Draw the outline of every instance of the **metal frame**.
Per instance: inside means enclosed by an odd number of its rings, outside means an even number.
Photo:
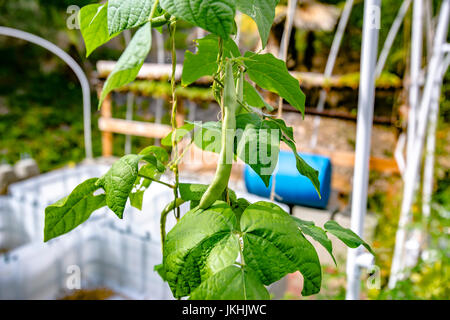
[[[435,34],[432,55],[429,62],[422,99],[420,99],[422,51],[424,7],[423,0],[414,0],[411,59],[410,114],[408,125],[407,158],[404,174],[405,186],[398,231],[396,237],[396,245],[389,283],[390,288],[395,287],[396,283],[402,276],[402,271],[405,266],[406,225],[411,221],[411,214],[410,210],[413,203],[420,172],[419,171],[422,158],[426,131],[429,122],[427,152],[424,175],[424,215],[429,214],[429,200],[432,192],[436,121],[438,116],[438,101],[444,74],[450,63],[448,53],[444,61],[444,55],[448,50],[448,44],[445,43],[448,30],[450,7],[450,0],[444,0],[441,5],[438,24],[436,32],[428,30],[427,35]],[[361,73],[358,112],[356,155],[353,186],[352,209],[352,217],[351,226],[353,231],[362,236],[367,203],[368,171],[368,158],[370,151],[370,142],[372,123],[375,86],[373,77],[380,74],[395,36],[407,11],[409,1],[405,0],[391,29],[383,51],[378,62],[377,73],[375,68],[378,39],[378,30],[371,30],[368,19],[372,18],[369,11],[373,5],[380,5],[380,0],[365,0],[363,40],[361,58]],[[348,286],[346,299],[359,299],[360,277],[360,270],[363,266],[360,262],[364,255],[359,249],[349,249],[348,253],[347,268]],[[396,152],[396,157],[401,158],[401,145]]]
[[[84,137],[86,158],[93,159],[91,125],[91,102],[89,82],[83,70],[72,57],[60,48],[48,41],[35,35],[16,29],[0,26],[0,35],[3,35],[20,39],[36,44],[48,50],[56,55],[64,61],[73,71],[79,80],[82,89],[83,101],[84,125]]]
[[[360,80],[358,106],[358,115],[356,141],[356,150],[353,183],[351,229],[361,237],[363,234],[364,222],[367,206],[367,196],[369,169],[369,161],[371,145],[371,138],[373,115],[375,92],[375,72],[377,57],[379,30],[373,27],[374,10],[381,10],[381,0],[365,0],[364,13],[363,36],[362,42]],[[361,269],[363,266],[359,263],[362,251],[359,249],[349,249],[347,261],[347,288],[346,299],[353,300],[359,298],[360,279]]]
[[[407,165],[405,173],[405,177],[404,192],[400,215],[398,230],[396,236],[396,243],[389,282],[389,287],[394,288],[397,282],[404,276],[403,271],[405,267],[405,244],[407,236],[406,228],[412,219],[411,208],[414,201],[416,190],[415,186],[419,179],[419,170],[421,163],[425,141],[425,136],[432,108],[432,95],[440,86],[442,82],[442,75],[445,71],[440,70],[444,60],[444,53],[446,46],[446,40],[448,32],[450,8],[450,0],[443,0],[441,5],[437,27],[434,39],[433,52],[428,66],[425,85],[420,103],[420,107],[417,119],[419,120],[416,129],[414,133],[411,153],[408,152]]]

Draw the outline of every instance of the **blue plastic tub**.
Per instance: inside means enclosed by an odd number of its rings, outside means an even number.
[[[310,166],[319,171],[319,175],[321,199],[309,179],[299,174],[297,169],[295,156],[292,152],[284,151],[280,151],[278,164],[276,170],[276,185],[275,192],[278,197],[276,200],[287,204],[312,207],[317,208],[325,208],[327,207],[331,189],[331,175],[332,169],[331,162],[329,158],[317,155],[305,154],[299,154]],[[263,197],[270,198],[273,177],[270,181],[268,189],[259,176],[247,164],[244,170],[244,179],[248,192]]]

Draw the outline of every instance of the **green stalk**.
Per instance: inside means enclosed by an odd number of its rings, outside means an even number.
[[[218,67],[216,74],[214,76],[214,80],[212,88],[213,90],[213,94],[217,102],[221,101],[221,97],[220,96],[221,90],[220,86],[223,87],[223,86],[219,78],[221,77],[221,72],[223,68],[223,39],[219,36],[218,43],[218,48],[219,46],[218,54],[216,62]],[[221,110],[222,112],[222,116],[223,114],[223,110]]]
[[[171,81],[172,105],[172,112],[171,119],[172,129],[174,133],[177,127],[176,120],[177,106],[176,85],[176,78],[175,80],[177,57],[176,52],[175,41],[176,23],[176,19],[172,18],[170,23],[169,28],[171,39],[172,68]],[[178,165],[176,162],[172,167],[175,177],[174,200],[176,202],[178,198],[179,176]],[[176,136],[175,133],[172,137],[172,149],[174,153],[174,158],[178,158],[178,149],[176,141]],[[173,209],[177,221],[179,220],[181,215],[179,207]]]
[[[165,227],[166,225],[167,215],[172,211],[177,208],[178,209],[185,202],[182,198],[177,198],[177,199],[168,204],[165,208],[161,213],[160,224],[161,242],[162,248],[162,252],[164,252],[164,248],[166,236],[166,231]]]
[[[164,182],[147,176],[142,174],[139,174],[137,175],[143,178],[147,179],[153,182],[161,184],[173,189],[175,188],[175,186]]]
[[[155,0],[151,9],[150,16],[150,20],[153,19],[154,16],[156,12],[157,6],[158,8],[159,0]]]

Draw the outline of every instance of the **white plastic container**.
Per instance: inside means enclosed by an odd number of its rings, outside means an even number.
[[[0,251],[9,251],[27,243],[30,240],[27,234],[22,225],[18,220],[13,208],[11,205],[11,201],[9,197],[1,196],[0,199]]]
[[[152,238],[149,233],[141,233],[129,227],[126,231],[115,228],[113,224],[104,221],[100,221],[82,226],[68,234],[47,243],[34,243],[20,248],[0,257],[0,299],[57,299],[69,294],[78,276],[81,284],[81,289],[106,288],[112,289],[116,294],[125,298],[136,299],[171,299],[172,295],[168,287],[154,270],[154,266],[162,262],[160,244]]]
[[[173,190],[154,182],[145,193],[142,212],[127,204],[123,220],[118,219],[112,211],[105,207],[94,212],[89,220],[69,233],[43,244],[44,217],[45,207],[67,195],[80,183],[89,178],[102,176],[110,166],[92,165],[83,165],[78,167],[58,170],[11,185],[9,198],[0,198],[0,245],[13,250],[0,256],[0,299],[58,299],[70,293],[68,284],[79,269],[82,289],[109,288],[124,298],[137,299],[173,299],[172,295],[168,287],[154,270],[154,266],[161,263],[160,226],[160,213],[167,204],[173,200]],[[266,200],[236,189],[237,195],[245,197],[252,202]],[[173,215],[169,213],[166,229],[168,232],[176,222]],[[188,211],[190,205],[186,204],[182,206],[182,214]]]

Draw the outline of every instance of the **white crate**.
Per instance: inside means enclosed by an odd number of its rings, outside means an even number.
[[[76,168],[57,170],[10,186],[10,196],[6,199],[0,199],[0,249],[3,245],[10,249],[19,248],[0,256],[0,299],[54,299],[62,296],[67,290],[68,268],[73,265],[81,267],[82,288],[107,287],[124,296],[133,299],[171,299],[172,295],[169,288],[153,270],[154,265],[161,263],[160,228],[160,213],[167,204],[173,200],[173,190],[154,182],[145,193],[142,212],[127,204],[123,220],[118,219],[112,211],[105,207],[93,213],[89,221],[70,232],[47,243],[43,243],[44,216],[45,207],[70,193],[76,185],[89,178],[101,176],[108,170],[109,166],[91,165],[83,165]],[[242,196],[253,202],[267,200],[247,193],[242,190],[236,190],[238,196]],[[169,214],[166,229],[170,230],[175,223],[174,216]],[[182,215],[188,211],[189,204],[184,204],[182,208]],[[193,184],[198,181],[189,179]]]
[[[35,243],[24,246],[0,257],[0,299],[53,299],[61,297],[70,292],[67,285],[74,276],[72,267],[76,266],[81,272],[81,288],[86,289],[108,287],[121,296],[132,299],[171,299],[172,295],[168,287],[154,270],[154,266],[162,262],[160,242],[153,240],[149,233],[142,233],[130,227],[126,230],[120,230],[108,221],[101,221],[87,224],[78,228],[70,233],[47,243]]]
[[[18,219],[11,204],[10,198],[3,195],[0,199],[0,250],[11,250],[16,248],[30,241],[26,232],[23,227],[23,225]]]
[[[10,203],[13,209],[15,215],[16,223],[22,226],[25,231],[29,241],[33,241],[42,242],[45,218],[45,208],[49,205],[66,196],[79,184],[89,178],[102,176],[110,167],[102,165],[83,165],[77,167],[57,170],[14,184],[10,186]],[[91,215],[90,221],[107,218],[117,222],[118,227],[125,227],[128,225],[138,226],[145,230],[149,230],[154,234],[159,234],[159,214],[169,202],[173,200],[173,193],[171,189],[154,182],[145,193],[143,201],[143,210],[142,212],[132,207],[128,201],[124,214],[124,220],[119,220],[114,213],[106,207],[98,210]],[[169,218],[168,228],[173,225],[174,220]],[[186,205],[181,208],[183,213],[187,211],[188,206]]]

